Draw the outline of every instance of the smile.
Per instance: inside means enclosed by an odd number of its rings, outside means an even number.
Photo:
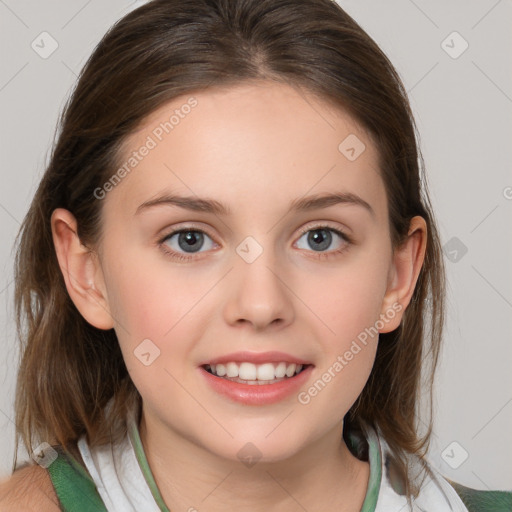
[[[208,388],[216,395],[225,399],[245,405],[256,406],[270,405],[291,399],[296,396],[312,376],[314,365],[310,364],[300,364],[283,362],[256,364],[246,362],[236,363],[206,364],[199,367],[200,374]]]
[[[229,362],[225,364],[208,364],[204,366],[206,371],[216,376],[235,382],[243,383],[251,385],[257,385],[277,383],[285,379],[293,377],[305,369],[306,365],[284,362],[257,364],[247,362]]]

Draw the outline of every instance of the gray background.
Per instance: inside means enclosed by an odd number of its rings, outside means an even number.
[[[449,280],[448,315],[444,349],[435,394],[436,423],[429,459],[445,476],[477,489],[512,488],[512,342],[512,214],[512,50],[512,1],[340,0],[340,4],[375,39],[397,68],[407,88],[419,128],[434,207],[438,215],[442,241],[445,246]],[[0,324],[3,330],[0,369],[0,478],[10,471],[14,444],[13,403],[18,355],[13,320],[12,248],[15,235],[46,163],[58,115],[82,65],[111,23],[142,2],[83,0],[0,0],[0,38],[2,62],[0,73],[1,134],[0,201],[0,268]],[[44,31],[50,33],[60,46],[45,60],[30,47]],[[459,55],[466,40],[470,47]],[[462,37],[449,36],[456,30]]]

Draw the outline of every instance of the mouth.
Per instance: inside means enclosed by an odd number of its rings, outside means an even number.
[[[256,364],[249,362],[236,362],[232,361],[227,363],[209,364],[202,365],[203,370],[216,377],[236,383],[251,385],[269,385],[276,384],[283,381],[292,379],[306,370],[313,365],[307,364],[298,364],[284,361],[278,362],[271,362],[260,364]]]
[[[315,366],[311,361],[282,351],[268,351],[264,352],[240,351],[203,360],[198,367],[201,377],[208,388],[218,396],[244,405],[261,406],[274,404],[291,399],[311,380]]]

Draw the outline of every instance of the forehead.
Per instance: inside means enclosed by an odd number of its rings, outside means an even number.
[[[205,90],[177,97],[147,117],[136,132],[125,141],[121,164],[125,169],[123,180],[110,195],[128,208],[133,208],[165,189],[179,194],[213,198],[236,209],[250,203],[268,210],[273,204],[290,201],[309,194],[345,190],[360,195],[377,210],[386,210],[384,188],[378,167],[377,149],[365,130],[343,110],[304,91],[276,82],[259,82]]]

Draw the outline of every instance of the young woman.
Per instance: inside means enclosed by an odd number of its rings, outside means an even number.
[[[65,110],[52,158],[21,229],[16,265],[16,302],[23,355],[16,396],[17,428],[27,449],[40,464],[17,469],[0,494],[0,503],[6,510],[211,511],[292,511],[509,510],[512,493],[474,491],[442,477],[426,460],[433,420],[423,435],[418,434],[420,382],[428,382],[430,397],[443,326],[444,271],[439,239],[424,180],[412,116],[401,80],[382,51],[338,5],[328,0],[224,0],[192,1],[154,0],[124,17],[106,34],[86,65]]]

